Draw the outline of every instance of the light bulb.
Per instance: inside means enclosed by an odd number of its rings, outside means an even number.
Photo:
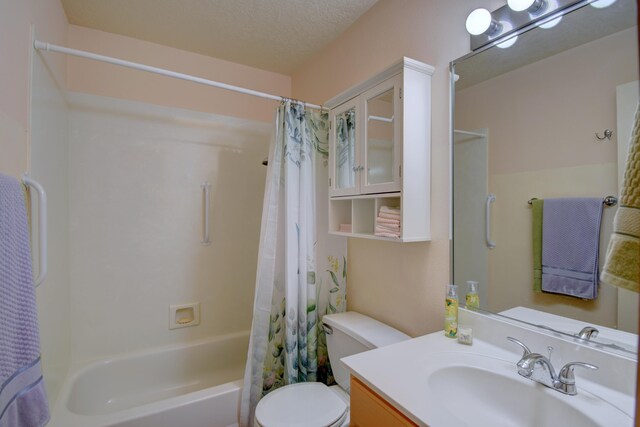
[[[492,20],[491,13],[487,9],[479,8],[472,11],[468,16],[466,22],[466,28],[468,32],[472,35],[479,35],[485,33],[491,26]]]
[[[617,1],[615,0],[598,0],[591,3],[589,4],[592,6],[596,8],[605,8],[611,5]]]
[[[562,19],[562,15],[558,17],[539,25],[539,27],[545,29],[549,29],[554,27],[560,23]],[[554,10],[558,8],[558,5],[556,0],[548,0],[550,8]]]
[[[558,24],[559,24],[562,19],[562,16],[561,16],[547,22],[543,24],[540,24],[539,27],[545,29],[549,29],[554,27]]]
[[[508,48],[512,46],[516,43],[518,37],[519,36],[515,35],[505,41],[498,44],[496,46],[500,48],[504,49]],[[500,23],[502,26],[505,33],[509,31],[513,28],[510,22],[502,21]]]
[[[519,11],[523,11],[528,9],[534,4],[536,0],[508,0],[507,3],[509,7],[510,8],[514,11],[518,12]]]

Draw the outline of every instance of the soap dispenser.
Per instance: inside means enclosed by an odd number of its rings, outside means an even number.
[[[468,288],[466,295],[466,308],[473,308],[471,309],[479,308],[480,304],[480,301],[478,293],[478,287],[479,283],[476,281],[467,281]]]
[[[457,334],[458,322],[458,308],[459,302],[458,298],[457,285],[453,284],[448,284],[445,302],[445,313],[444,332],[446,337],[455,338]]]

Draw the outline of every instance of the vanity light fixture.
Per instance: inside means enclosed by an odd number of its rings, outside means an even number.
[[[501,24],[492,18],[491,12],[483,8],[479,8],[474,10],[468,15],[465,26],[470,35],[480,35],[485,34],[489,36],[498,33],[502,28]]]
[[[476,51],[494,46],[505,48],[513,45],[518,35],[538,26],[544,29],[551,28],[559,24],[563,15],[577,9],[590,5],[596,8],[604,8],[613,4],[617,0],[507,0],[507,4],[491,12],[486,9],[477,9],[471,12],[467,18],[466,25],[467,30],[470,34],[471,51]]]

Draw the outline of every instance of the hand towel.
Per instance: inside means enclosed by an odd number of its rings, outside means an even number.
[[[633,129],[626,162],[619,207],[614,218],[613,231],[608,247],[601,278],[602,282],[636,292],[640,292],[640,105],[636,111]]]
[[[593,299],[597,298],[599,236],[603,205],[601,198],[572,198],[570,199],[545,199],[543,207],[542,236],[542,290],[546,292],[558,293],[585,299]]]
[[[30,246],[24,195],[22,184],[13,178],[0,174],[0,427],[37,427],[45,425],[49,419],[49,412],[40,363],[40,351],[36,304],[31,262]]]
[[[534,292],[541,292],[542,290],[542,221],[544,200],[540,199],[534,199],[532,202],[532,231],[533,253],[533,288]]]

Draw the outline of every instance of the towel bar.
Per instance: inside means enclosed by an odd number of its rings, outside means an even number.
[[[34,279],[35,287],[40,286],[46,277],[48,268],[47,261],[48,254],[47,249],[47,199],[45,190],[38,182],[30,178],[26,174],[22,176],[24,184],[35,189],[39,196],[38,234],[39,232],[38,245],[38,257],[39,265],[38,276]]]
[[[603,200],[603,204],[610,207],[613,206],[617,205],[617,198],[614,196],[613,196],[609,195],[611,196],[606,196]],[[537,198],[531,198],[528,202],[529,205],[531,205],[533,201],[533,200],[537,200]]]

